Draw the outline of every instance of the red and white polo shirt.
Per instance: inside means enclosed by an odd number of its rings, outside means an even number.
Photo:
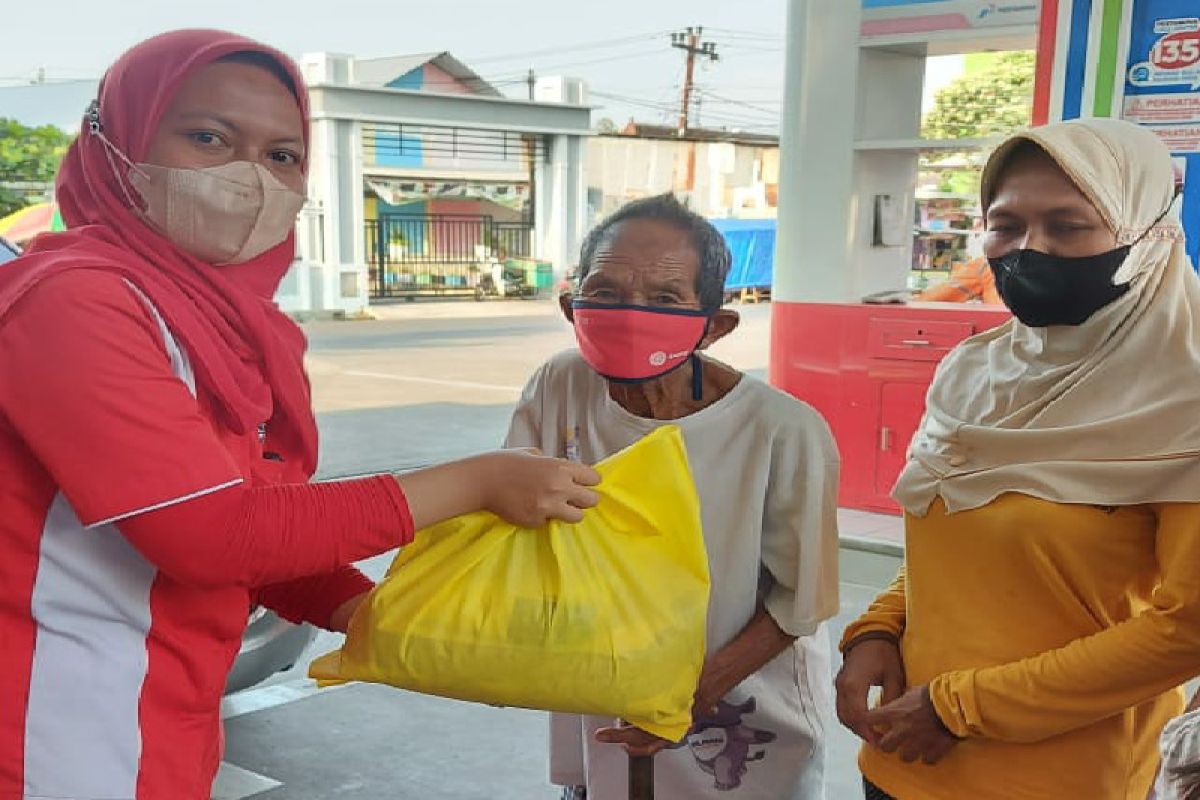
[[[257,442],[219,430],[196,401],[189,359],[135,289],[113,274],[76,270],[47,280],[18,303],[0,333],[0,800],[206,800],[219,760],[219,703],[229,666],[237,652],[250,601],[246,588],[184,586],[161,573],[118,532],[115,521],[240,484]]]

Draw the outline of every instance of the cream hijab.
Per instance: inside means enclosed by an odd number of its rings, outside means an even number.
[[[1184,250],[1183,233],[1174,210],[1162,217],[1174,201],[1174,178],[1170,154],[1154,134],[1132,124],[1106,119],[1053,125],[1024,132],[1002,144],[984,171],[982,198],[985,209],[993,197],[1010,153],[1024,140],[1042,146],[1091,201],[1123,245],[1138,242],[1113,280],[1132,283],[1131,290],[1078,327],[1030,328],[1015,320],[963,342],[940,366],[928,394],[926,414],[893,495],[908,512],[922,517],[938,495],[951,513],[982,507],[1006,492],[1022,493],[1054,502],[1110,506],[1200,501],[1200,284]]]

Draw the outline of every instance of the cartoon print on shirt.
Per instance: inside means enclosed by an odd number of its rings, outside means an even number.
[[[580,448],[579,444],[582,434],[580,426],[575,426],[574,428],[565,430],[563,439],[565,443],[564,450],[562,457],[566,460],[574,462],[580,462]]]
[[[683,742],[673,747],[678,748],[687,745],[701,770],[714,777],[714,787],[721,791],[731,791],[740,787],[751,762],[760,761],[766,759],[766,745],[776,739],[776,733],[750,727],[744,723],[744,718],[756,711],[756,699],[752,697],[738,707],[724,701],[719,701],[715,714],[699,716]]]

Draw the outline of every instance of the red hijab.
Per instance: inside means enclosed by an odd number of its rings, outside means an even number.
[[[189,355],[203,400],[210,404],[223,424],[244,435],[267,422],[274,449],[279,449],[293,468],[302,466],[303,476],[291,469],[292,478],[311,476],[317,461],[317,432],[303,360],[306,343],[301,330],[273,303],[273,295],[294,260],[294,236],[246,263],[217,267],[195,260],[148,226],[130,206],[126,165],[108,151],[85,117],[80,134],[69,149],[57,178],[56,195],[68,231],[37,237],[29,253],[0,270],[0,325],[19,297],[48,277],[74,268],[111,271],[132,283],[152,302]],[[181,30],[154,37],[132,48],[114,63],[100,83],[98,112],[104,136],[134,163],[143,160],[163,113],[184,80],[199,69],[236,52],[262,53],[274,59],[292,80],[302,115],[306,145],[310,110],[302,76],[292,60],[276,50],[240,36],[214,30]]]

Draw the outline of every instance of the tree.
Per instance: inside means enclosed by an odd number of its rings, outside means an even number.
[[[1032,52],[1019,51],[998,54],[991,67],[959,78],[937,93],[935,106],[925,118],[923,136],[932,139],[986,138],[1006,135],[1029,125],[1034,87],[1035,57]]]
[[[73,137],[56,127],[49,125],[34,128],[26,126],[14,120],[0,118],[0,217],[27,205],[31,192],[27,189],[31,185],[52,185],[60,163]]]
[[[997,138],[1026,127],[1030,125],[1035,75],[1035,53],[1016,50],[991,56],[991,63],[959,78],[937,93],[934,107],[923,121],[922,138],[941,140]],[[940,174],[940,190],[960,194],[971,194],[978,188],[980,169],[976,168],[942,170]],[[957,155],[969,160],[978,161],[979,153],[942,154],[922,162],[925,167],[938,160]]]
[[[611,119],[606,117],[600,119],[597,124],[596,127],[597,132],[603,134],[612,134],[616,133],[618,129],[616,123]]]

